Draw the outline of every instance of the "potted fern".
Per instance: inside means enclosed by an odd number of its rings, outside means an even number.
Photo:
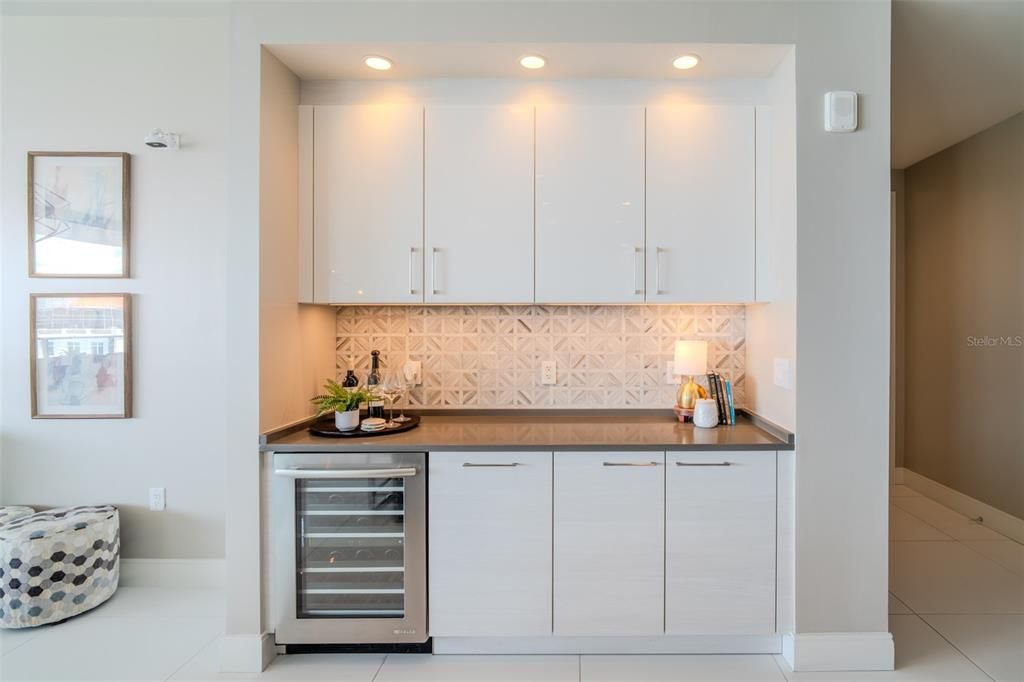
[[[310,400],[318,407],[317,417],[333,411],[335,416],[335,425],[338,430],[344,432],[356,429],[360,423],[360,417],[359,408],[361,403],[367,402],[370,397],[369,391],[361,388],[347,388],[340,385],[334,380],[328,379],[324,386],[324,393],[315,396]]]

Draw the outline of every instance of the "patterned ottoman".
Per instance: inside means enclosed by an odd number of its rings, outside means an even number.
[[[108,599],[117,588],[119,573],[119,516],[116,507],[106,505],[57,508],[21,517],[0,525],[0,628],[22,628],[57,622],[91,609]]]
[[[0,506],[0,526],[22,517],[36,513],[32,507],[22,506]]]

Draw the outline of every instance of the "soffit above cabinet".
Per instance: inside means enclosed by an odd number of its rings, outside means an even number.
[[[527,81],[600,78],[609,79],[675,79],[679,80],[758,79],[770,77],[791,47],[786,45],[683,43],[445,43],[356,43],[321,45],[267,45],[268,49],[302,80],[348,80],[397,81],[448,78],[507,78]],[[699,68],[683,71],[673,68],[672,60],[687,53],[699,54],[702,60]],[[542,70],[530,71],[520,67],[519,59],[526,54],[542,54],[548,63]],[[368,55],[382,55],[391,60],[394,67],[387,71],[375,71],[366,67],[362,60]]]

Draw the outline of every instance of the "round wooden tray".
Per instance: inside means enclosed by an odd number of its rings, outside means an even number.
[[[409,421],[400,423],[395,427],[377,431],[364,431],[360,428],[343,432],[336,429],[333,414],[318,419],[308,430],[311,434],[317,436],[335,438],[363,438],[394,434],[410,430],[419,425],[420,421],[420,416],[410,416]]]

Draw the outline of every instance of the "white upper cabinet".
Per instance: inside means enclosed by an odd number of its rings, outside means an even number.
[[[312,189],[302,188],[300,197],[313,196],[313,297],[315,303],[410,303],[423,301],[423,109],[419,106],[393,105],[315,106],[312,118]],[[300,160],[305,157],[300,143]]]
[[[537,157],[536,190],[536,298],[537,302],[586,303],[623,303],[644,301],[644,107],[635,106],[546,106],[537,108],[536,153]]]
[[[755,300],[755,111],[753,106],[660,106],[647,109],[646,241],[647,257],[647,302],[743,302]]]
[[[425,301],[435,303],[508,303],[533,301],[534,227],[534,109],[528,106],[428,106],[425,121]]]
[[[680,635],[760,635],[775,633],[776,497],[776,455],[769,452],[669,452],[666,461],[666,633]]]

